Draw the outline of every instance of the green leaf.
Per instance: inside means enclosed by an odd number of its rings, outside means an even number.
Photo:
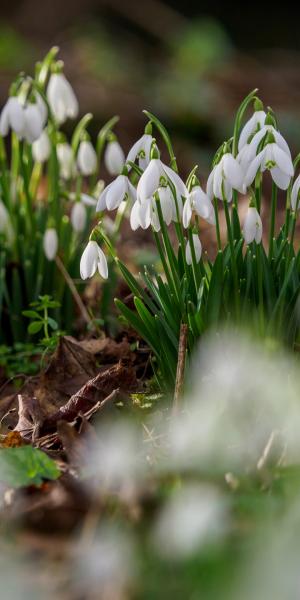
[[[53,318],[49,317],[48,318],[47,320],[49,325],[53,330],[57,330],[58,328],[58,324]]]
[[[31,485],[41,485],[44,479],[56,480],[59,476],[60,472],[54,461],[50,458],[42,451],[31,446],[23,446],[16,448],[5,448],[0,450],[0,482],[16,488]]]
[[[209,285],[209,290],[207,304],[207,324],[212,325],[218,322],[219,315],[221,307],[222,299],[223,275],[223,255],[222,251],[219,251],[213,266],[211,277]]]
[[[41,315],[37,314],[39,313],[33,310],[24,310],[23,312],[22,310],[22,315],[29,318],[40,319],[42,319]]]
[[[28,333],[33,334],[37,333],[42,329],[44,322],[43,324],[43,320],[39,320],[41,321],[34,321],[28,325]]]

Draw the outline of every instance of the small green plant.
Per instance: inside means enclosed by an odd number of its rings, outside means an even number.
[[[60,308],[60,302],[53,300],[48,294],[43,296],[39,296],[39,300],[34,302],[30,303],[31,309],[24,310],[22,314],[31,320],[31,321],[27,328],[30,335],[34,335],[43,332],[43,337],[39,340],[39,345],[48,350],[54,349],[62,332],[58,330],[58,323],[53,317],[49,316],[49,310],[52,310]]]

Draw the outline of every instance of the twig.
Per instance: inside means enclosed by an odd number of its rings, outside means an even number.
[[[84,319],[88,325],[92,325],[92,320],[85,306],[84,305],[73,281],[66,269],[63,263],[57,254],[55,261],[58,268],[62,274],[79,309]]]
[[[173,404],[173,413],[177,413],[179,408],[180,399],[184,381],[185,364],[186,352],[187,348],[188,330],[188,325],[182,323],[180,328],[180,332],[178,352],[178,358],[176,376],[174,397]]]

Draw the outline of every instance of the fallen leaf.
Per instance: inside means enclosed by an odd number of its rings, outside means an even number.
[[[5,448],[0,450],[0,482],[15,488],[33,485],[41,485],[44,479],[49,479],[51,480],[59,478],[60,473],[54,461],[50,458],[42,451],[31,446],[27,445],[22,447],[12,448]]]

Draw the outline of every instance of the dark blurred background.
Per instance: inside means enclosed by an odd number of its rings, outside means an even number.
[[[59,45],[67,74],[78,95],[82,113],[92,111],[95,117],[93,132],[95,136],[103,121],[118,113],[122,120],[118,130],[125,152],[143,130],[144,120],[142,109],[147,108],[158,115],[170,130],[174,137],[183,172],[197,162],[206,173],[212,153],[226,136],[231,135],[233,114],[243,97],[254,87],[259,87],[262,99],[277,112],[282,133],[287,136],[294,150],[300,146],[300,51],[299,20],[287,4],[277,8],[266,3],[194,2],[154,0],[46,0],[1,0],[0,37],[0,104],[4,104],[10,81],[21,70],[31,71],[34,63],[54,44]]]

